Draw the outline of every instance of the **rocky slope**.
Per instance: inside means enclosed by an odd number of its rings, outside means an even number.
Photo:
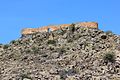
[[[92,29],[80,27],[74,28],[76,27],[69,27],[71,28],[66,28],[62,30],[51,32],[36,33],[31,35],[28,35],[24,36],[17,40],[12,41],[8,44],[4,45],[0,44],[0,80],[120,80],[120,36],[116,35],[109,31],[107,32],[102,31],[98,29]]]

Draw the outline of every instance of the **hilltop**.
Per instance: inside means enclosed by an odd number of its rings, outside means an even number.
[[[110,31],[105,32],[96,28],[83,27],[79,26],[78,27],[72,26],[70,27],[66,27],[60,30],[53,31],[49,32],[37,32],[33,34],[26,35],[16,40],[11,41],[9,44],[4,45],[0,44],[0,80],[120,80],[120,36],[114,34]]]

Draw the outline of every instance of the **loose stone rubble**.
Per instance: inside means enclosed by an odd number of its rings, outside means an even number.
[[[116,35],[111,32],[105,32],[98,29],[91,29],[78,26],[80,27],[76,28],[73,32],[70,28],[65,28],[62,30],[55,31],[51,32],[43,32],[37,33],[30,35],[25,35],[19,39],[17,40],[12,41],[8,44],[4,45],[0,44],[0,80],[120,80],[120,36]],[[115,61],[113,62],[104,62],[104,57],[106,53],[111,53],[115,55]]]

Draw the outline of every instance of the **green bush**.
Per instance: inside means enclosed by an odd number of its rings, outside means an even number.
[[[17,41],[13,40],[9,43],[13,44]]]
[[[27,53],[31,53],[31,50],[30,49],[26,49],[25,52]]]
[[[64,35],[66,31],[64,30],[59,30],[57,31],[58,35]]]
[[[0,43],[0,48],[2,48],[3,44]]]
[[[33,45],[32,50],[34,53],[38,53],[39,52],[39,48],[34,46]]]
[[[103,58],[105,62],[114,62],[115,60],[115,55],[112,53],[106,53]]]
[[[47,44],[56,44],[56,41],[54,40],[48,40]]]
[[[75,24],[71,24],[69,28],[69,31],[74,32],[75,30]]]
[[[113,32],[109,30],[110,31],[106,31],[106,33],[107,35],[112,34],[113,34]]]
[[[33,79],[26,74],[22,74],[20,75],[22,78],[22,80],[27,79],[25,80],[29,79],[27,80],[31,80]]]
[[[7,44],[3,46],[3,49],[6,49],[10,46]]]

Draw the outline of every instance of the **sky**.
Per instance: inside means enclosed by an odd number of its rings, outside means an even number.
[[[5,44],[9,43],[10,41],[18,39],[21,35],[20,33],[23,28],[37,28],[43,26],[57,24],[72,23],[88,21],[94,21],[99,23],[99,29],[106,31],[110,30],[111,31],[114,33],[119,35],[120,33],[120,0],[0,0],[0,43]]]

